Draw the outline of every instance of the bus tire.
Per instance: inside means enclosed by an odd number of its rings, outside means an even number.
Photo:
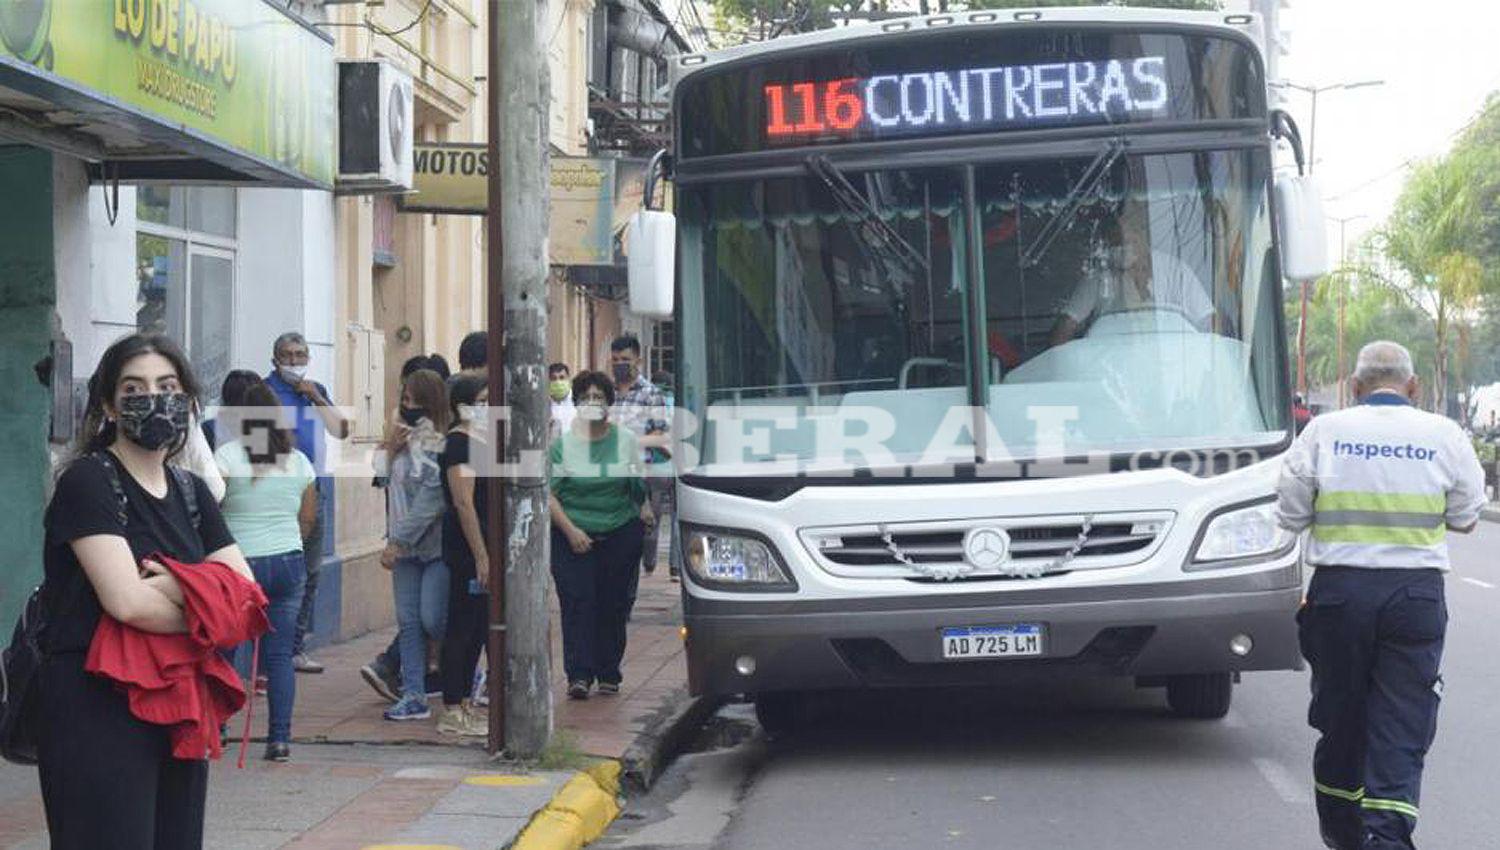
[[[755,713],[757,721],[767,736],[772,739],[784,738],[793,735],[802,724],[805,712],[804,701],[801,694],[796,692],[773,692],[758,694],[755,698]]]
[[[1233,673],[1218,673],[1179,675],[1167,677],[1166,688],[1168,706],[1177,717],[1194,719],[1220,719],[1226,715],[1231,704],[1233,691]]]

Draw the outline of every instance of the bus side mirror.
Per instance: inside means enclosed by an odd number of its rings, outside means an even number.
[[[675,218],[671,213],[652,210],[641,210],[631,218],[627,229],[628,252],[628,290],[630,310],[639,315],[656,318],[668,318],[672,315],[674,298]]]
[[[1326,241],[1326,224],[1321,197],[1310,175],[1283,175],[1276,180],[1274,189],[1282,271],[1284,278],[1297,283],[1314,280],[1327,274],[1330,270]]]

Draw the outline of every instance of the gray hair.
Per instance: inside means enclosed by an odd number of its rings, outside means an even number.
[[[299,344],[307,348],[307,343],[305,338],[301,333],[294,331],[289,331],[282,334],[276,338],[273,344],[273,357],[279,354],[283,347],[290,344]]]
[[[1354,374],[1355,380],[1368,389],[1387,388],[1401,388],[1414,377],[1415,372],[1411,355],[1403,345],[1389,341],[1375,341],[1364,346],[1358,354]]]

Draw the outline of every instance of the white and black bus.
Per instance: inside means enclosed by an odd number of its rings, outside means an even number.
[[[1283,283],[1323,272],[1323,223],[1292,120],[1268,106],[1266,74],[1253,16],[1112,9],[944,14],[835,29],[673,60],[674,147],[660,169],[673,184],[673,212],[645,212],[631,224],[632,302],[638,311],[673,317],[676,329],[678,510],[690,683],[694,693],[753,695],[768,726],[789,722],[799,694],[820,689],[1004,683],[1035,674],[1106,673],[1166,687],[1168,704],[1182,716],[1221,717],[1239,672],[1300,667],[1293,620],[1302,591],[1298,547],[1271,517],[1277,461],[1293,437],[1282,304]],[[1298,165],[1272,173],[1282,140]]]

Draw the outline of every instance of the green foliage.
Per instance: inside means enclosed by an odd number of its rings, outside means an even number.
[[[711,0],[716,26],[724,30],[738,30],[757,38],[769,38],[797,32],[806,32],[833,26],[836,12],[895,11],[887,0]],[[910,8],[913,13],[991,9],[1091,6],[1148,7],[1184,10],[1217,10],[1222,8],[1222,0],[915,0],[896,8]]]

